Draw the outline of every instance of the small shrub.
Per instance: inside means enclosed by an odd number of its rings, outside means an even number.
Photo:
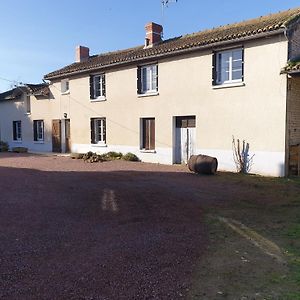
[[[128,161],[133,161],[135,162],[140,161],[138,157],[134,154],[129,152],[130,153],[126,153],[123,157],[123,160]]]
[[[72,159],[83,159],[84,154],[82,153],[71,153],[70,156]]]
[[[242,144],[238,138],[236,141],[233,135],[232,140],[233,156],[236,167],[238,172],[241,173],[245,174],[249,173],[253,163],[253,159],[254,155],[250,156],[249,151],[250,147],[248,142],[247,144],[243,139]]]
[[[0,152],[7,152],[9,150],[9,146],[8,143],[4,142],[5,141],[0,141]]]
[[[85,162],[86,161],[90,159],[93,155],[94,153],[90,151],[86,153],[85,153],[82,158]]]
[[[102,162],[103,160],[102,156],[95,153],[93,153],[93,155],[89,158],[88,162],[93,163],[98,162]]]
[[[113,160],[122,159],[123,155],[121,152],[117,152],[111,151],[102,155],[103,157],[104,158],[108,160]]]
[[[27,153],[28,152],[28,148],[24,147],[13,147],[12,150],[12,152],[17,153]]]
[[[103,155],[99,155],[90,151],[85,154],[82,154],[82,159],[86,162],[92,163],[99,162],[103,162],[104,160],[102,156]]]

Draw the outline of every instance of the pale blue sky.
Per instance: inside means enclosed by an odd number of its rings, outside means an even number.
[[[89,46],[91,55],[136,46],[144,43],[144,25],[150,20],[164,25],[165,38],[175,37],[180,35],[247,19],[300,6],[300,1],[292,0],[229,0],[225,1],[179,0],[167,8],[162,18],[161,0],[117,0],[113,1],[95,0],[84,1],[74,0],[51,0],[46,1],[30,0],[1,0],[0,7],[1,16],[0,27],[0,93],[10,88],[11,83],[3,80],[4,78],[29,83],[38,83],[42,81],[43,75],[73,62],[75,53],[75,45]]]

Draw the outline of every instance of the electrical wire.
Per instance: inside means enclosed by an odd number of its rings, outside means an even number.
[[[140,132],[127,127],[120,123],[105,116],[101,116],[101,113],[99,116],[99,112],[88,106],[75,98],[69,94],[69,96],[68,94],[70,100],[76,103],[87,110],[95,114],[100,117],[105,118],[110,122],[118,126],[127,131],[131,132],[140,137]],[[5,78],[1,76],[0,75],[0,80],[2,80],[16,84],[23,85],[27,85],[26,84],[18,81]],[[158,140],[155,137],[155,142],[161,145],[168,146],[166,147],[171,147],[173,146],[169,144]],[[60,94],[62,94],[62,90],[53,84],[51,84],[51,87],[55,88]],[[17,85],[15,86],[18,87]],[[60,103],[61,105],[61,100]]]

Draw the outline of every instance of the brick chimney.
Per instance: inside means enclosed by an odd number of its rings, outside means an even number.
[[[87,61],[89,57],[89,48],[87,47],[82,46],[78,46],[76,47],[75,62],[80,62]]]
[[[145,27],[146,33],[145,44],[145,48],[150,47],[162,41],[162,38],[163,28],[161,25],[151,22],[149,23],[147,23]]]

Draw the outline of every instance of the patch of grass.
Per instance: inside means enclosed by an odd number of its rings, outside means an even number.
[[[300,223],[296,223],[298,224],[293,224],[291,227],[290,226],[286,232],[286,235],[291,238],[296,239],[300,239]]]
[[[300,292],[294,292],[286,294],[285,298],[283,299],[290,300],[300,300]]]
[[[287,267],[282,268],[280,273],[280,268],[260,279],[265,284],[266,290],[272,291],[273,287],[277,291],[279,299],[300,300],[300,199],[299,195],[300,189],[300,177],[284,178],[271,178],[253,175],[246,175],[231,173],[223,173],[219,175],[219,181],[237,191],[233,198],[223,206],[219,206],[209,207],[207,210],[210,214],[217,215],[238,220],[268,239],[276,243],[286,253],[285,258],[287,262]],[[211,243],[217,240],[222,241],[221,233],[216,231],[210,237]],[[207,217],[206,223],[210,230],[216,229],[213,221]],[[265,299],[275,299],[274,295],[269,298],[264,294]],[[248,284],[256,284],[255,279]]]

